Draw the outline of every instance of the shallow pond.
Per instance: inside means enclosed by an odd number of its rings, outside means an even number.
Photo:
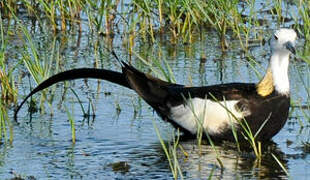
[[[45,113],[35,113],[30,116],[27,103],[19,113],[19,124],[13,123],[14,140],[12,144],[7,143],[0,146],[0,179],[7,179],[18,176],[25,178],[48,179],[164,179],[173,178],[168,161],[155,130],[156,126],[160,131],[161,137],[167,142],[171,142],[173,128],[159,118],[147,104],[132,91],[105,81],[91,80],[74,80],[68,83],[61,83],[48,89],[45,97],[38,93],[34,97],[39,107],[39,97],[44,97],[51,103],[43,103]],[[285,126],[273,139],[268,145],[263,144],[263,158],[259,161],[251,151],[238,152],[233,144],[226,143],[220,146],[216,146],[224,166],[220,167],[216,159],[216,154],[211,146],[207,145],[198,146],[196,140],[188,140],[179,142],[183,149],[177,151],[181,171],[184,178],[206,179],[212,177],[220,179],[251,178],[255,179],[266,178],[288,178],[285,172],[270,154],[274,154],[286,168],[290,176],[297,179],[306,179],[310,174],[308,170],[310,163],[309,118],[304,117],[309,115],[309,88],[310,80],[309,73],[310,69],[308,64],[293,57],[290,68],[290,72],[292,103],[291,114]],[[217,34],[211,30],[195,35],[195,41],[191,44],[178,43],[172,46],[164,36],[152,45],[138,41],[134,50],[149,61],[156,59],[165,59],[171,68],[178,83],[198,86],[232,82],[257,82],[266,68],[270,54],[268,44],[262,45],[258,40],[251,43],[247,56],[239,46],[239,41],[228,34],[229,48],[225,53],[221,51]],[[118,63],[105,49],[105,38],[83,31],[80,36],[75,31],[65,37],[60,34],[47,36],[29,24],[29,29],[33,29],[32,34],[33,40],[36,44],[45,62],[52,58],[51,64],[58,67],[59,71],[81,67],[94,67],[109,69],[120,70]],[[122,37],[115,37],[113,46],[120,57],[130,62],[139,69],[145,72],[150,72],[150,68],[140,61],[134,54],[129,61],[128,54],[122,46]],[[30,76],[20,77],[27,70],[21,67],[18,76],[20,80],[18,84],[20,101],[35,85]],[[16,47],[11,47],[9,56],[20,60],[22,49],[19,45],[19,37],[10,39],[15,42]],[[76,144],[72,143],[71,138],[70,115],[74,119],[76,130]],[[80,103],[72,90],[77,94],[85,111],[89,109],[91,116],[84,116]],[[269,30],[263,38],[268,40],[273,30]],[[304,41],[300,40],[297,45],[301,50],[304,45]],[[14,117],[12,111],[9,117]],[[252,57],[256,62],[247,57]],[[188,155],[184,156],[184,150]],[[161,60],[162,65],[166,64]]]

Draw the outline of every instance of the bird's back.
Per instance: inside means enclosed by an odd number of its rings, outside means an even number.
[[[181,129],[186,135],[195,135],[200,123],[205,130],[215,139],[220,140],[224,139],[229,140],[233,140],[232,130],[232,126],[235,126],[241,136],[244,126],[246,128],[245,119],[251,130],[253,135],[260,131],[259,135],[257,135],[257,139],[269,139],[277,133],[282,128],[286,121],[288,115],[289,105],[289,97],[277,94],[275,91],[266,97],[262,96],[257,93],[256,83],[232,83],[200,87],[186,87],[182,85],[169,83],[147,75],[141,72],[129,65],[125,64],[123,71],[131,88],[137,92],[148,104],[152,106],[163,119],[168,121],[177,128]],[[240,140],[244,139],[242,136]],[[240,123],[243,123],[242,127]]]

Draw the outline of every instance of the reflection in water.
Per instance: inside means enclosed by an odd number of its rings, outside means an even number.
[[[271,153],[275,155],[286,168],[287,166],[283,153],[277,148],[276,144],[269,144],[263,156],[262,160],[255,159],[254,155],[248,151],[239,152],[236,150],[232,149],[233,145],[216,146],[217,150],[220,155],[220,159],[224,165],[221,168],[216,159],[216,154],[212,147],[208,145],[201,145],[201,149],[197,144],[196,140],[188,140],[186,141],[181,141],[180,144],[184,149],[188,155],[185,158],[183,150],[178,149],[178,161],[184,178],[197,179],[206,179],[211,176],[214,178],[223,179],[239,179],[259,178],[263,179],[272,177],[277,179],[286,177],[286,174],[272,157]],[[126,161],[117,161],[104,165],[104,170],[113,172],[119,178],[141,178],[164,179],[173,177],[169,170],[169,166],[163,150],[160,143],[156,143],[152,145],[131,149],[126,156]]]
[[[271,155],[272,152],[284,165],[284,167],[287,167],[286,162],[287,162],[284,158],[283,152],[280,151],[274,143],[271,143],[263,147],[263,156],[262,160],[256,159],[254,155],[251,151],[247,150],[241,151],[243,152],[238,152],[234,144],[227,143],[220,146],[215,146],[220,156],[220,160],[223,162],[223,167],[220,166],[216,159],[217,155],[213,148],[209,145],[203,145],[199,148],[196,140],[181,141],[180,144],[188,155],[187,157],[184,156],[184,152],[179,149],[178,156],[179,154],[179,163],[184,176],[196,179],[205,179],[210,176],[215,177],[220,179],[257,178],[268,178],[273,177],[275,178],[286,177],[286,175],[277,162],[273,158]]]

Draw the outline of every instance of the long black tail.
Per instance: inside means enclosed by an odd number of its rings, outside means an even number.
[[[74,69],[62,72],[50,77],[41,83],[34,89],[30,92],[22,102],[17,108],[15,111],[14,115],[14,119],[17,120],[17,115],[19,111],[23,105],[27,100],[30,97],[36,93],[42,90],[51,86],[52,85],[62,81],[78,79],[85,78],[90,78],[101,79],[109,81],[131,89],[130,85],[128,83],[126,78],[123,73],[103,69],[87,68],[82,68],[80,69]]]

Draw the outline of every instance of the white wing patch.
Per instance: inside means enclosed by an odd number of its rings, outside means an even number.
[[[228,125],[231,127],[231,123],[237,123],[237,120],[234,118],[241,119],[251,112],[241,112],[234,107],[239,102],[235,100],[216,102],[211,100],[198,98],[194,98],[190,100],[184,105],[182,105],[171,107],[169,118],[181,126],[189,131],[194,135],[197,131],[198,125],[203,125],[203,127],[210,135],[215,134],[221,133],[224,127]]]

